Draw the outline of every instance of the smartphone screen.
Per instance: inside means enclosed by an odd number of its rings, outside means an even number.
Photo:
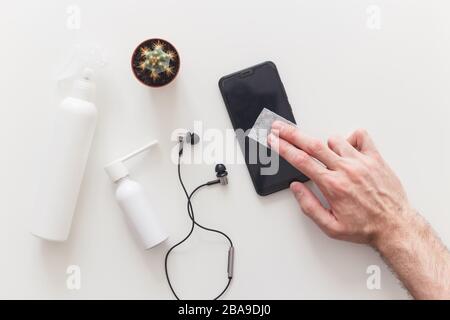
[[[224,77],[219,82],[219,86],[233,126],[236,131],[249,133],[261,111],[266,108],[292,122],[296,123],[283,85],[274,62],[266,62]],[[309,179],[305,176],[276,153],[253,140],[239,134],[237,136],[252,180],[257,193],[261,195],[267,195],[286,188],[294,181],[304,182]],[[254,143],[258,149],[255,156]]]

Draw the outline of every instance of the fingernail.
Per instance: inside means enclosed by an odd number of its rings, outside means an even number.
[[[272,125],[272,130],[275,130],[273,129],[277,130],[281,129],[284,125],[284,123],[280,121],[277,120],[273,122]]]
[[[290,188],[294,193],[300,196],[303,194],[302,184],[299,182],[293,182],[292,184],[291,182]]]
[[[272,133],[270,133],[267,138],[267,141],[270,146],[273,142],[274,142],[276,138],[274,134]]]

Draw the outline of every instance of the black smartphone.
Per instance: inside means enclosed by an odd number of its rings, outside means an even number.
[[[245,131],[246,135],[236,134],[256,191],[259,195],[264,196],[288,188],[293,181],[306,182],[308,178],[273,151],[251,139],[247,135],[264,107],[290,121],[296,123],[287,95],[275,64],[268,61],[223,77],[219,80],[219,87],[235,131],[241,133]],[[272,174],[262,174],[264,169],[274,165],[276,159],[277,170]],[[255,156],[253,145],[257,145],[258,151]]]

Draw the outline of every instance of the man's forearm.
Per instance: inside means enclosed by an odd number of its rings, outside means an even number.
[[[415,213],[410,213],[402,225],[386,231],[384,235],[377,239],[374,245],[388,265],[392,268],[406,288],[415,299],[450,299],[450,253],[425,220],[419,215]]]

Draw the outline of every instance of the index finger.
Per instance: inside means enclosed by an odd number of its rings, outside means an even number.
[[[319,163],[313,158],[305,152],[297,148],[290,143],[281,138],[278,137],[272,133],[268,137],[268,142],[271,148],[275,150],[281,156],[293,166],[304,174],[316,183],[320,183],[323,175],[329,172],[329,170]]]
[[[297,147],[321,162],[328,168],[332,170],[336,169],[340,161],[340,156],[337,154],[326,145],[318,139],[308,136],[300,132],[298,128],[284,123],[279,121],[275,121],[272,126],[272,130],[277,133],[281,138]]]

